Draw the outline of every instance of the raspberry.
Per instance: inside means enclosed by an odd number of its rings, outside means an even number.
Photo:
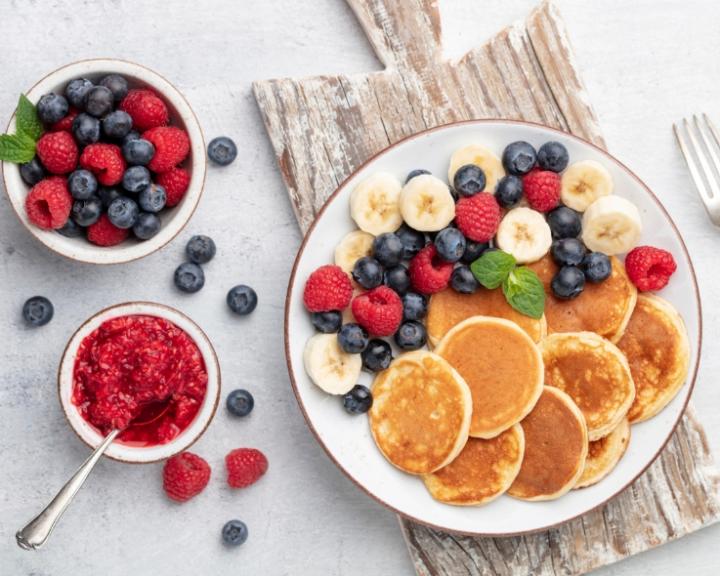
[[[177,205],[183,198],[188,188],[190,181],[190,175],[185,169],[175,167],[158,175],[156,179],[157,184],[165,188],[166,194],[166,206],[171,207]]]
[[[402,301],[396,292],[387,286],[379,286],[354,298],[352,305],[352,312],[357,322],[371,334],[378,336],[390,336],[396,332],[402,320],[403,312]]]
[[[80,112],[76,109],[71,107],[68,112],[66,116],[51,126],[51,131],[70,131],[75,118]]]
[[[210,467],[204,459],[190,452],[183,452],[166,460],[163,470],[163,488],[170,499],[180,502],[185,502],[198,494],[205,488],[209,481],[211,473]]]
[[[304,288],[303,299],[306,308],[311,312],[325,312],[344,309],[350,304],[353,290],[349,277],[339,266],[331,265],[325,265],[314,271],[309,277]]]
[[[119,105],[119,109],[128,113],[131,117],[135,128],[139,130],[146,130],[167,124],[169,119],[169,115],[167,107],[161,98],[151,90],[143,89],[134,89],[129,91]]]
[[[659,290],[666,286],[671,276],[675,271],[677,267],[676,263],[671,253],[665,250],[649,246],[638,246],[628,253],[625,260],[625,265],[628,276],[634,285],[641,291],[654,291]]]
[[[453,269],[453,264],[442,260],[437,254],[436,248],[432,243],[421,250],[411,261],[409,267],[409,272],[412,286],[419,292],[423,294],[430,294],[442,291],[448,286]],[[492,196],[486,193],[481,193],[465,200],[469,200],[484,195]]]
[[[116,245],[122,242],[128,237],[129,231],[124,229],[118,228],[111,223],[107,214],[103,214],[98,221],[87,228],[87,237],[89,241],[97,245],[106,247]]]
[[[250,448],[239,448],[232,451],[226,455],[225,460],[227,471],[227,481],[229,485],[234,488],[244,488],[254,483],[267,472],[268,464],[267,459],[263,453],[256,449]]]
[[[59,229],[68,221],[73,202],[72,198],[68,190],[66,180],[58,175],[42,180],[31,189],[25,201],[26,212],[29,220],[42,229]]]
[[[495,234],[499,225],[501,213],[500,208],[493,194],[489,193],[478,193],[473,196],[460,199],[456,205],[456,223],[461,232],[472,241],[484,243],[490,241]]]
[[[80,165],[84,168],[91,171],[96,177],[99,183],[105,186],[113,186],[119,183],[122,179],[126,166],[121,150],[117,145],[104,143],[89,144],[84,150],[80,158]]]
[[[76,168],[78,159],[78,148],[71,134],[65,131],[58,132],[50,132],[43,135],[36,144],[36,152],[41,162],[50,173],[60,175],[70,173]]]
[[[190,142],[187,133],[179,128],[171,126],[161,126],[147,131],[142,134],[142,138],[151,142],[155,148],[155,153],[148,165],[149,169],[157,173],[166,172],[183,161],[188,155],[190,148]]]
[[[533,170],[526,175],[522,179],[524,195],[532,208],[541,212],[547,212],[553,209],[559,204],[561,183],[559,174],[553,171]]]

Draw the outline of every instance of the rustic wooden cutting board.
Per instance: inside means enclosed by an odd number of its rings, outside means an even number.
[[[511,118],[535,121],[568,131],[604,147],[600,129],[578,74],[562,20],[553,4],[544,1],[525,21],[505,30],[455,63],[442,59],[441,31],[437,0],[347,0],[386,69],[372,74],[258,81],[254,85],[254,91],[301,229],[305,232],[327,197],[369,157],[402,138],[421,130],[454,121],[477,118]],[[635,483],[604,506],[552,530],[520,537],[477,538],[447,534],[401,519],[402,529],[417,572],[423,575],[577,575],[678,538],[720,520],[720,474],[715,467],[702,428],[690,407],[662,455]]]

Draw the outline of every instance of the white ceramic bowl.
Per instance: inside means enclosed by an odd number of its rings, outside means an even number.
[[[184,314],[170,307],[160,304],[148,302],[130,302],[116,305],[102,310],[83,323],[72,336],[67,345],[60,363],[58,374],[58,389],[61,406],[70,425],[83,442],[94,448],[103,440],[103,436],[82,417],[76,406],[72,403],[73,371],[78,348],[83,339],[107,320],[119,316],[139,314],[160,317],[168,320],[186,332],[198,347],[204,359],[208,377],[206,394],[199,411],[190,425],[171,441],[165,444],[146,447],[138,447],[124,444],[117,441],[110,445],[105,455],[118,461],[134,463],[148,463],[168,458],[188,448],[205,432],[215,413],[218,403],[220,391],[220,372],[219,363],[214,349],[207,336],[197,324]]]
[[[25,94],[35,104],[42,95],[51,92],[62,93],[66,84],[74,78],[82,77],[97,80],[109,73],[123,74],[133,88],[150,87],[160,94],[168,106],[172,124],[187,130],[191,144],[190,153],[184,164],[191,174],[191,180],[186,195],[177,206],[162,211],[160,215],[162,226],[158,234],[145,242],[130,238],[117,246],[99,247],[82,238],[67,238],[54,231],[40,229],[29,221],[26,214],[24,204],[29,188],[21,179],[18,165],[7,162],[1,163],[6,192],[17,216],[27,229],[48,248],[70,259],[95,264],[117,264],[139,259],[156,251],[172,240],[184,227],[194,212],[202,194],[206,170],[205,144],[198,120],[185,98],[170,82],[155,72],[138,64],[114,59],[93,59],[78,62],[59,68],[42,79]],[[14,114],[7,129],[11,133],[15,131],[16,122]]]
[[[493,120],[458,123],[425,131],[402,141],[379,153],[349,177],[326,203],[308,232],[298,254],[289,283],[286,305],[285,332],[286,356],[293,389],[310,428],[335,463],[360,487],[383,504],[411,519],[445,530],[481,535],[508,535],[541,530],[571,519],[601,505],[635,480],[657,457],[677,425],[692,391],[700,354],[701,328],[700,298],[691,261],[681,237],[668,214],[654,195],[628,168],[601,149],[579,138],[543,126],[520,122]],[[440,503],[431,497],[419,478],[402,473],[387,462],[375,445],[365,416],[352,417],[344,412],[339,398],[325,394],[310,381],[303,368],[303,347],[314,331],[302,301],[303,286],[310,273],[319,266],[333,262],[333,250],[343,236],[355,227],[349,215],[349,197],[356,184],[375,171],[389,171],[403,180],[409,171],[422,167],[445,179],[452,151],[473,142],[484,144],[500,155],[507,143],[524,139],[537,147],[549,140],[559,140],[567,146],[572,162],[587,159],[599,160],[611,172],[615,185],[615,193],[628,199],[638,206],[644,225],[641,242],[670,250],[677,262],[677,271],[666,288],[659,293],[676,307],[686,322],[691,348],[688,381],[669,405],[656,417],[632,427],[632,436],[627,452],[616,468],[604,479],[594,486],[571,492],[557,500],[542,502],[526,502],[504,496],[483,507],[459,507]],[[369,386],[372,380],[369,374],[362,374],[360,382]]]

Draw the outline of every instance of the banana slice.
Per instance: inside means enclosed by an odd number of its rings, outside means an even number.
[[[404,220],[408,225],[416,230],[426,232],[437,231],[446,227],[455,218],[455,203],[447,184],[435,176],[424,174],[413,178],[403,187],[400,197],[400,211]]]
[[[448,180],[452,186],[456,171],[462,166],[468,164],[473,164],[480,167],[484,171],[486,178],[486,191],[494,192],[497,182],[506,174],[500,158],[491,151],[483,146],[476,144],[471,144],[455,151],[451,156],[448,174]]]
[[[352,272],[355,262],[361,258],[372,254],[372,248],[374,236],[366,232],[359,230],[355,230],[345,235],[335,249],[334,258],[335,264],[341,268],[348,274]]]
[[[402,186],[399,180],[390,173],[378,172],[368,177],[357,185],[350,196],[350,206],[351,216],[361,230],[373,235],[377,235],[387,232],[393,232],[399,228],[402,223],[402,218],[398,204]]]
[[[582,225],[583,230],[582,239],[588,249],[611,255],[627,252],[638,244],[642,230],[641,218],[637,207],[627,199],[614,195],[600,197],[587,208],[583,216]]]
[[[563,203],[574,210],[583,212],[598,198],[609,195],[613,192],[613,181],[610,173],[601,163],[591,160],[585,160],[570,165],[561,177],[561,198]]]
[[[500,223],[496,237],[496,244],[500,249],[513,255],[518,263],[528,263],[537,261],[545,255],[550,249],[552,242],[551,230],[544,217],[541,213],[526,207],[519,207],[511,210],[506,214]]]
[[[315,384],[325,392],[335,395],[341,395],[350,391],[357,382],[361,373],[362,363],[361,354],[347,354],[339,346],[336,334],[317,334],[308,339],[304,349],[303,359],[306,372]]]

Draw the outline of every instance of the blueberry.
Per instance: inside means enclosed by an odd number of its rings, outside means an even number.
[[[409,290],[411,283],[408,268],[401,264],[400,265],[386,269],[383,276],[384,284],[394,290],[397,294],[402,296],[404,294]]]
[[[127,80],[123,77],[117,74],[110,74],[100,80],[99,85],[103,86],[110,90],[116,103],[121,101],[127,94],[129,89]]]
[[[54,308],[50,300],[42,296],[35,296],[28,299],[23,305],[22,314],[25,322],[31,326],[36,327],[42,326],[50,322],[54,314]]]
[[[74,119],[71,127],[71,131],[76,141],[81,145],[88,145],[98,142],[100,138],[100,122],[97,118],[85,113],[80,113]]]
[[[67,222],[60,228],[56,230],[59,234],[68,238],[75,238],[84,236],[83,228],[78,225],[72,218],[68,218]]]
[[[610,275],[612,271],[612,267],[611,262],[608,256],[599,252],[587,253],[582,262],[582,268],[584,269],[585,277],[588,281],[595,283],[599,283],[607,279]]]
[[[236,389],[229,393],[226,399],[226,408],[233,416],[244,417],[252,412],[254,405],[254,399],[252,395],[249,391],[242,389]]]
[[[88,90],[85,100],[85,109],[87,113],[98,118],[106,115],[112,110],[114,102],[112,93],[106,86],[94,86]]]
[[[212,139],[208,146],[208,156],[210,160],[219,165],[224,166],[228,165],[234,161],[237,155],[237,148],[233,140],[227,137],[222,136]]]
[[[371,372],[378,372],[388,368],[393,358],[390,344],[384,340],[380,339],[372,339],[362,353],[362,362],[363,368]]]
[[[127,112],[120,110],[116,110],[103,117],[102,122],[102,127],[104,134],[110,138],[118,139],[122,139],[131,131],[132,125],[132,119]]]
[[[175,286],[182,291],[188,293],[194,293],[200,290],[204,286],[205,280],[203,271],[201,267],[194,263],[183,263],[175,269],[174,278]]]
[[[133,232],[136,237],[141,240],[148,240],[157,234],[161,227],[161,222],[159,218],[156,214],[145,212],[140,212],[138,215],[137,220],[133,226]]]
[[[585,247],[581,241],[575,238],[564,238],[553,241],[551,248],[551,253],[554,261],[560,266],[577,266],[581,264],[585,255],[586,251]]]
[[[98,196],[92,196],[88,198],[80,200],[75,200],[72,207],[72,218],[80,227],[87,227],[97,222],[102,214],[102,202]]]
[[[138,131],[134,130],[131,130],[123,139],[122,144],[124,145],[133,140],[136,140],[141,139],[141,135]]]
[[[68,189],[75,200],[84,200],[89,198],[97,192],[98,186],[97,180],[93,173],[87,170],[79,169],[71,173],[68,178]]]
[[[138,219],[139,212],[139,208],[136,202],[132,199],[125,196],[121,196],[111,201],[107,209],[108,218],[113,225],[119,228],[126,229],[133,227]]]
[[[550,227],[553,238],[575,238],[580,235],[582,228],[582,222],[581,215],[574,210],[565,206],[561,206],[548,213],[547,220]]]
[[[535,165],[537,158],[537,154],[532,145],[524,141],[517,141],[510,144],[504,149],[502,157],[502,162],[505,169],[509,174],[520,176],[527,174]]]
[[[209,237],[205,235],[196,235],[191,237],[186,246],[186,255],[190,261],[200,264],[204,264],[212,260],[216,253],[216,246],[213,240]]]
[[[404,246],[399,236],[393,233],[383,233],[374,238],[373,245],[373,256],[380,264],[386,267],[392,267],[397,265],[402,261],[404,250]]]
[[[396,343],[402,350],[416,350],[423,347],[427,341],[427,335],[425,327],[422,323],[415,321],[405,321],[400,326],[394,337]]]
[[[20,165],[19,168],[20,174],[23,181],[30,186],[33,186],[41,181],[45,176],[45,170],[37,156],[35,156],[31,161]]]
[[[453,289],[457,292],[467,294],[471,294],[477,291],[480,285],[468,266],[461,265],[455,268],[452,273],[450,282]]]
[[[155,148],[152,143],[140,137],[127,140],[127,136],[122,147],[122,152],[125,159],[130,165],[147,165],[151,160],[155,153]]]
[[[228,306],[235,314],[242,315],[247,315],[253,312],[257,305],[258,299],[256,292],[251,287],[244,285],[237,285],[230,289],[227,295],[226,300]]]
[[[462,196],[469,197],[483,191],[486,185],[486,176],[484,172],[480,167],[473,164],[468,164],[460,167],[455,173],[453,180],[453,186],[455,191]]]
[[[544,170],[554,171],[559,173],[567,167],[569,160],[569,155],[565,146],[557,141],[550,141],[542,145],[538,151],[537,157],[538,165]]]
[[[366,413],[371,408],[373,401],[372,393],[367,387],[357,384],[351,390],[343,396],[343,405],[346,411],[351,414],[359,414]]]
[[[505,176],[499,181],[495,192],[495,196],[501,207],[509,208],[517,204],[523,196],[523,190],[522,181],[520,177],[511,174]]]
[[[117,188],[111,187],[100,187],[98,191],[98,195],[103,203],[103,207],[106,211],[112,202],[112,201],[122,196],[122,194]]]
[[[353,279],[365,289],[372,289],[382,284],[383,278],[383,268],[377,260],[371,257],[363,257],[356,261],[352,273]]]
[[[435,238],[434,242],[438,255],[444,260],[448,262],[458,262],[462,257],[466,247],[466,240],[462,233],[457,228],[449,227],[439,231]]]
[[[342,326],[338,334],[338,342],[341,348],[347,353],[361,353],[367,346],[369,342],[368,332],[357,323],[349,323]]]
[[[124,171],[122,181],[122,185],[125,190],[132,193],[137,193],[151,185],[151,178],[149,170],[143,166],[133,166]]]
[[[410,260],[426,245],[426,238],[424,233],[413,229],[404,224],[395,232],[395,235],[399,237],[403,245],[403,259]]]
[[[407,176],[405,182],[406,184],[413,178],[417,176],[424,175],[430,175],[431,173],[430,171],[423,169],[417,169],[410,171]]]
[[[234,546],[243,544],[248,539],[248,530],[246,524],[238,519],[228,521],[223,527],[222,532],[222,539],[225,544]]]
[[[403,310],[403,320],[419,321],[425,317],[427,313],[427,300],[424,295],[412,292],[409,292],[402,296]]]
[[[152,182],[150,185],[140,191],[138,198],[138,203],[141,209],[145,211],[145,212],[156,213],[160,212],[165,206],[167,198],[165,188]]]
[[[71,105],[77,109],[82,110],[85,105],[85,101],[87,94],[94,85],[89,79],[83,78],[76,78],[69,82],[65,89],[65,96]]]
[[[50,93],[42,96],[37,103],[36,110],[40,121],[48,125],[56,123],[66,116],[69,110],[69,104],[66,98],[61,95]]]
[[[329,311],[325,312],[316,312],[311,314],[311,321],[316,330],[322,333],[337,333],[342,325],[342,314],[338,311]]]
[[[585,284],[585,276],[580,268],[573,266],[562,266],[552,279],[551,284],[552,291],[557,298],[566,300],[575,298],[582,292]]]
[[[479,258],[489,247],[489,243],[481,243],[466,239],[466,246],[465,251],[462,256],[461,261],[465,263],[470,264]]]

